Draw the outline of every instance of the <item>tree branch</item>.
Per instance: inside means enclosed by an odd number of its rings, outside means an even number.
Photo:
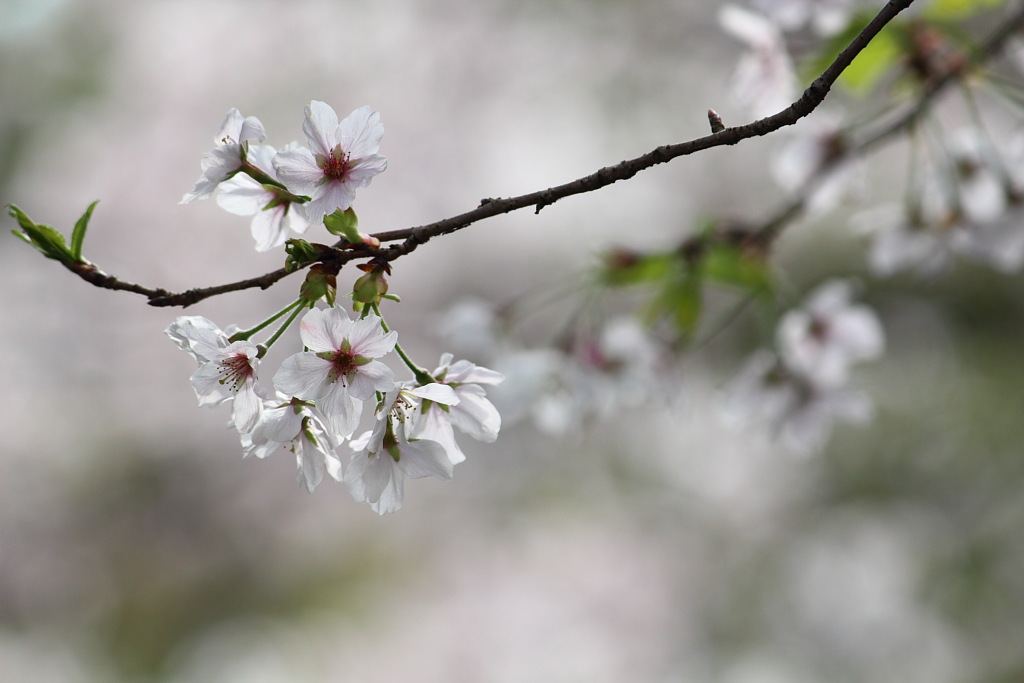
[[[783,228],[802,213],[809,199],[817,188],[837,166],[849,158],[862,155],[874,148],[888,142],[914,125],[928,110],[937,97],[950,86],[962,80],[974,68],[997,56],[1009,40],[1024,27],[1024,3],[1021,3],[1017,10],[1004,20],[1000,27],[982,44],[972,59],[965,58],[954,61],[943,71],[927,82],[914,102],[894,119],[867,136],[850,144],[843,156],[831,159],[811,177],[799,196],[793,198],[751,233],[751,237],[763,248],[767,249],[781,233]]]
[[[409,253],[433,238],[458,231],[484,219],[533,206],[536,213],[563,198],[600,189],[657,165],[710,148],[737,144],[744,140],[765,135],[795,123],[815,110],[823,101],[841,74],[876,35],[915,0],[890,0],[879,12],[793,104],[778,113],[742,126],[731,127],[710,135],[680,143],[660,146],[642,156],[600,169],[589,175],[561,185],[515,197],[483,199],[477,208],[458,215],[421,226],[373,234],[381,242],[402,242],[388,247],[376,248],[348,245],[333,256],[341,265],[355,259],[378,257],[393,260]],[[153,289],[122,281],[101,271],[90,263],[82,267],[70,269],[88,282],[107,289],[128,291],[144,295],[152,306],[188,306],[210,297],[230,292],[254,288],[266,289],[289,274],[282,268],[257,277],[222,285],[174,293],[161,288]],[[937,93],[964,74],[967,64],[938,78],[924,93],[913,110],[874,139],[860,143],[865,150],[909,125],[925,111]],[[975,61],[982,61],[997,53],[1024,21],[1024,8],[988,40]],[[791,205],[761,229],[777,231],[777,225],[797,214],[802,206],[802,201]]]

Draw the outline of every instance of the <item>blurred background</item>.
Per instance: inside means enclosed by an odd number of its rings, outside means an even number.
[[[887,332],[887,354],[857,373],[877,408],[871,427],[838,426],[821,456],[797,459],[755,432],[731,430],[718,419],[719,394],[749,353],[772,340],[749,325],[686,358],[670,402],[617,413],[570,439],[545,436],[528,424],[506,424],[495,445],[460,440],[469,457],[451,482],[407,481],[404,509],[381,518],[330,481],[310,495],[295,485],[295,462],[285,450],[263,461],[244,461],[224,410],[198,409],[188,379],[195,364],[162,334],[180,310],[151,308],[138,296],[94,289],[10,236],[0,238],[0,378],[0,678],[12,681],[266,682],[289,681],[718,681],[733,683],[828,681],[1024,681],[1024,365],[1020,360],[1024,315],[1022,280],[963,263],[939,278],[870,279],[848,206],[788,228],[774,259],[783,289],[794,298],[831,275],[859,277]],[[255,253],[245,218],[226,214],[212,200],[179,206],[228,108],[261,118],[275,147],[301,137],[303,106],[320,98],[344,114],[366,103],[382,113],[389,169],[357,197],[361,224],[370,232],[420,225],[473,208],[484,197],[510,196],[558,184],[661,145],[706,134],[708,106],[732,124],[748,119],[730,100],[729,81],[742,46],[718,29],[715,4],[682,0],[444,0],[434,3],[240,0],[0,0],[0,200],[65,231],[99,197],[84,256],[122,279],[175,290],[224,283],[278,268],[282,252]],[[487,221],[426,246],[396,263],[391,289],[404,300],[388,312],[407,349],[426,366],[444,350],[435,333],[442,310],[468,296],[499,303],[564,279],[613,242],[651,248],[675,244],[707,214],[762,219],[783,202],[763,159],[781,143],[769,138],[681,159],[599,192]],[[186,312],[248,327],[294,299],[295,280],[262,292],[237,293],[202,302]],[[894,144],[873,160],[864,206],[897,196],[903,149]],[[544,344],[568,309],[552,306],[526,330],[528,344]]]

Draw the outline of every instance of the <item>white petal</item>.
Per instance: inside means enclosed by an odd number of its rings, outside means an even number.
[[[396,331],[384,332],[381,323],[381,318],[375,315],[368,315],[367,317],[354,322],[349,332],[348,337],[353,353],[366,358],[378,358],[385,355],[393,350],[398,336]]]
[[[344,183],[353,188],[365,187],[370,184],[372,178],[386,170],[387,166],[387,159],[380,155],[375,154],[356,160],[349,165],[344,176]]]
[[[332,213],[336,210],[346,211],[353,203],[356,192],[356,187],[340,180],[332,179],[317,186],[312,193],[313,200],[305,205],[307,214],[312,222],[318,223],[322,221],[324,216]]]
[[[395,382],[392,370],[382,362],[372,361],[367,364],[359,367],[355,373],[350,379],[348,389],[353,397],[363,400],[367,400],[373,397],[376,391],[385,392],[392,388]]]
[[[489,443],[496,441],[501,425],[501,418],[499,413],[492,403],[484,397],[483,392],[469,391],[474,385],[467,385],[459,388],[458,393],[461,400],[459,404],[450,410],[450,418],[453,425],[476,440]]]
[[[453,464],[441,444],[428,440],[416,440],[401,444],[398,466],[406,475],[412,478],[420,478],[430,476],[445,480],[451,480],[453,475]]]
[[[422,439],[439,443],[444,449],[452,464],[458,464],[466,460],[466,456],[456,442],[450,417],[450,413],[446,413],[437,406],[432,406],[420,414],[413,430],[414,439]]]
[[[304,437],[300,437],[300,447],[296,448],[297,472],[297,483],[305,486],[308,492],[312,493],[317,485],[321,482],[325,469],[325,461],[323,457]]]
[[[845,349],[854,360],[866,360],[876,358],[882,353],[884,345],[884,333],[881,325],[873,310],[865,306],[854,306],[833,320],[831,334],[835,341]]]
[[[257,423],[262,413],[263,404],[254,391],[254,382],[250,381],[237,392],[233,403],[233,419],[236,429],[242,434],[251,432]]]
[[[273,166],[279,180],[291,191],[297,194],[312,195],[324,179],[323,171],[318,167],[312,154],[307,148],[283,149],[273,159]]]
[[[335,110],[324,102],[314,100],[305,109],[305,119],[303,125],[303,130],[307,138],[307,142],[315,155],[328,156],[339,141],[337,137],[337,131],[339,123]]]
[[[341,349],[344,340],[351,326],[351,321],[343,308],[323,309],[313,308],[305,315],[300,323],[300,336],[305,346],[315,352],[335,352]]]
[[[729,33],[753,47],[761,47],[774,44],[780,41],[779,31],[771,21],[760,15],[738,6],[729,4],[719,8],[718,18],[720,25]]]
[[[369,106],[362,106],[354,111],[341,122],[338,128],[339,140],[343,149],[353,160],[375,154],[378,150],[384,132],[378,112],[373,112]]]
[[[255,213],[251,222],[250,231],[256,243],[255,247],[258,252],[265,252],[284,244],[288,236],[284,222],[285,210],[281,205],[269,210],[262,210]]]
[[[444,384],[432,383],[419,387],[406,389],[406,393],[438,403],[451,406],[459,403],[459,397],[451,387]]]
[[[223,402],[233,397],[233,392],[228,389],[223,382],[224,377],[219,362],[211,361],[206,363],[191,376],[190,380],[198,398],[200,406],[215,405]]]
[[[329,373],[331,369],[331,363],[316,356],[315,352],[300,352],[284,360],[274,377],[274,383],[278,390],[289,396],[295,396],[305,400],[315,400],[325,393],[330,383]]]
[[[244,121],[244,117],[237,108],[230,109],[218,130],[218,132],[214,139],[215,144],[220,145],[226,137],[238,142]]]
[[[351,395],[349,388],[345,387],[339,379],[317,401],[317,406],[326,419],[329,430],[340,439],[348,438],[358,426],[363,403]]]
[[[254,141],[260,143],[266,141],[266,133],[263,125],[257,117],[250,116],[245,118],[241,126],[236,140],[240,143],[250,142]]]
[[[468,383],[494,385],[500,384],[505,380],[505,376],[501,373],[484,367],[478,366],[468,361],[460,360],[451,365],[445,377],[446,382],[459,384]]]
[[[259,441],[264,439],[279,443],[289,443],[298,436],[301,428],[302,415],[295,412],[295,407],[289,404],[277,408],[265,409],[261,421],[253,431],[253,441]]]
[[[268,202],[273,199],[273,195],[249,177],[239,174],[224,182],[221,187],[221,191],[216,200],[218,205],[227,211],[236,215],[247,216],[258,214]]]

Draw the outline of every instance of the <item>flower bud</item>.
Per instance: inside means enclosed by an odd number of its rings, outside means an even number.
[[[343,238],[352,244],[363,244],[373,247],[377,247],[381,244],[377,239],[359,232],[358,227],[358,218],[353,208],[349,207],[346,211],[336,210],[331,214],[324,216],[324,224],[327,230],[333,234]]]
[[[287,255],[285,267],[286,271],[291,272],[310,263],[318,260],[321,255],[321,250],[314,245],[305,240],[299,239],[290,239],[285,242],[285,247]]]
[[[356,266],[365,273],[357,279],[353,287],[353,300],[359,303],[377,305],[388,291],[388,282],[386,276],[390,274],[390,264],[383,259],[374,258],[370,262]]]
[[[309,302],[315,302],[324,297],[328,304],[333,307],[335,302],[336,294],[336,273],[329,270],[322,264],[317,264],[310,267],[305,280],[300,288],[300,295]]]

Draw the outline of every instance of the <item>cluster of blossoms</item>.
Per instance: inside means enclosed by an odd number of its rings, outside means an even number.
[[[543,432],[556,436],[580,434],[588,421],[607,419],[626,409],[656,404],[673,411],[683,409],[677,398],[682,380],[672,369],[673,350],[633,318],[611,318],[597,333],[559,347],[523,348],[502,331],[501,318],[492,307],[478,301],[464,301],[450,309],[440,330],[459,329],[464,352],[483,357],[510,378],[493,392],[493,399],[509,422],[528,418]],[[754,423],[763,425],[788,449],[805,455],[822,450],[836,421],[865,422],[871,415],[872,407],[866,395],[851,385],[852,369],[857,363],[877,358],[883,352],[884,334],[876,314],[866,305],[853,303],[854,283],[844,280],[827,282],[811,293],[802,307],[785,312],[777,326],[774,351],[760,350],[750,358],[726,392],[724,411],[727,421],[742,428]]]
[[[727,415],[739,425],[754,422],[766,424],[785,446],[796,452],[807,453],[819,450],[827,439],[835,421],[864,422],[871,416],[871,405],[866,396],[850,386],[850,370],[855,363],[876,358],[883,352],[884,336],[878,319],[870,307],[852,303],[853,285],[848,281],[829,281],[812,292],[803,306],[788,312],[781,318],[776,331],[776,352],[762,350],[754,354],[734,380],[728,392]]]
[[[718,20],[723,29],[745,45],[746,51],[740,58],[732,80],[731,88],[734,99],[752,115],[759,118],[775,114],[793,103],[798,93],[798,79],[792,56],[795,44],[805,44],[809,37],[828,38],[846,29],[858,5],[870,5],[862,0],[752,0],[749,8],[734,4],[725,4],[719,9]]]
[[[923,174],[917,186],[911,187],[907,205],[881,207],[855,217],[855,226],[872,237],[867,261],[875,275],[886,276],[911,269],[925,275],[934,275],[948,268],[956,257],[964,257],[1006,273],[1017,272],[1024,264],[1024,136],[1019,134],[1002,151],[998,150],[977,129],[952,135],[947,156],[931,165],[929,173]]]
[[[233,424],[241,436],[244,454],[263,458],[282,448],[296,455],[298,482],[312,492],[326,474],[336,480],[345,482],[353,496],[383,514],[401,507],[404,476],[451,478],[453,466],[466,459],[454,438],[454,427],[480,441],[494,442],[502,421],[482,386],[501,383],[502,375],[446,354],[434,371],[409,382],[396,381],[392,370],[379,359],[395,349],[398,333],[385,330],[382,319],[372,314],[352,320],[342,308],[310,309],[300,323],[300,337],[306,350],[287,357],[273,377],[273,394],[258,379],[260,348],[248,341],[234,341],[205,317],[183,316],[171,323],[166,333],[200,365],[190,379],[201,405],[232,404]],[[372,431],[353,439],[366,402],[374,401],[376,422]],[[337,451],[346,440],[353,451],[346,472]]]
[[[251,227],[257,251],[266,251],[281,246],[287,238],[289,229],[301,234],[311,225],[321,224],[325,215],[351,208],[357,189],[369,185],[373,177],[386,169],[386,158],[377,153],[384,132],[379,114],[367,106],[360,107],[340,122],[335,110],[324,102],[313,101],[305,109],[304,131],[309,149],[291,142],[279,151],[269,145],[262,145],[266,138],[264,127],[257,117],[245,117],[235,108],[229,112],[215,138],[215,148],[203,156],[202,173],[193,191],[185,194],[181,204],[208,197],[219,187],[218,204],[233,214],[254,216]]]
[[[383,515],[402,506],[404,478],[432,476],[451,480],[454,466],[466,459],[454,436],[456,429],[478,440],[493,443],[502,424],[499,413],[487,398],[484,386],[500,384],[503,375],[446,354],[431,373],[414,364],[397,343],[397,336],[379,315],[379,300],[386,296],[385,265],[364,268],[373,280],[372,297],[354,295],[362,315],[356,319],[334,304],[333,288],[312,289],[282,312],[250,331],[222,330],[204,316],[181,316],[167,328],[167,335],[199,364],[190,380],[201,405],[231,404],[232,425],[240,435],[244,455],[263,458],[283,448],[296,456],[298,482],[312,492],[326,475],[346,485],[353,497]],[[378,114],[363,106],[341,121],[328,105],[314,101],[307,107],[304,128],[309,149],[291,143],[280,151],[262,143],[266,137],[259,120],[230,111],[216,138],[217,146],[202,159],[202,176],[182,202],[208,197],[219,188],[218,203],[233,213],[255,216],[251,224],[258,251],[283,245],[289,228],[301,232],[334,212],[350,210],[357,190],[386,168],[386,159],[377,153],[383,130]],[[287,357],[272,378],[273,391],[260,381],[260,363],[268,348],[305,309],[299,328],[304,350]],[[290,310],[291,316],[263,347],[248,338]],[[415,377],[401,382],[381,359],[395,350]],[[373,430],[356,437],[366,402],[375,405]],[[346,442],[351,453],[346,466],[339,451]],[[326,298],[330,308],[314,307],[319,298]]]
[[[609,418],[621,410],[639,406],[662,394],[667,397],[672,395],[668,351],[650,332],[633,317],[625,316],[607,319],[597,330],[575,333],[570,341],[552,346],[523,346],[504,332],[501,317],[491,305],[478,300],[465,300],[453,306],[442,319],[439,329],[446,344],[453,344],[468,355],[479,358],[501,371],[508,379],[492,396],[508,422],[530,420],[540,431],[553,436],[581,434],[583,427],[592,420]],[[451,335],[450,330],[459,330],[458,336]]]
[[[1024,230],[1020,229],[1024,212],[1024,138],[1018,130],[1015,141],[994,144],[977,119],[972,129],[941,136],[931,159],[918,154],[912,162],[928,171],[917,173],[903,205],[882,207],[855,217],[855,228],[872,236],[867,260],[873,274],[885,276],[910,269],[929,276],[946,269],[958,256],[979,262],[1002,272],[1017,272],[1024,264]],[[807,38],[826,38],[845,30],[860,3],[856,0],[750,0],[749,8],[727,3],[718,11],[721,26],[746,46],[731,82],[733,98],[751,115],[758,119],[776,113],[791,105],[799,94],[793,54],[806,51]],[[807,120],[794,127],[785,146],[773,161],[772,170],[781,187],[791,193],[804,195],[806,208],[812,213],[834,208],[840,199],[863,188],[863,164],[837,116],[818,110]],[[902,37],[907,52],[901,60],[910,79],[928,85],[962,60],[962,48],[924,21],[907,26]],[[967,83],[971,88],[988,86],[984,77]],[[968,109],[976,106],[968,89],[964,89]],[[993,94],[1003,97],[1001,88],[992,87]],[[1017,45],[1011,56],[1024,54]]]

